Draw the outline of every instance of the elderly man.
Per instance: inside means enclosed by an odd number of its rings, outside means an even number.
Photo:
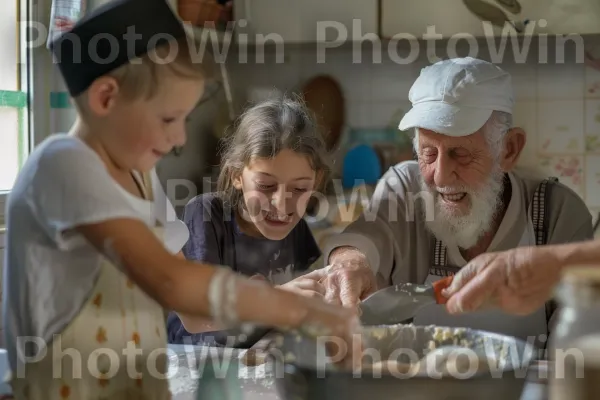
[[[419,160],[400,163],[386,172],[377,186],[368,208],[360,218],[326,245],[325,256],[333,271],[326,281],[329,299],[351,306],[377,289],[403,282],[428,283],[457,272],[471,260],[484,252],[501,251],[518,247],[581,241],[592,237],[592,220],[586,205],[572,190],[552,179],[543,180],[525,179],[512,171],[526,142],[525,131],[512,125],[513,97],[510,75],[495,65],[471,57],[442,61],[423,69],[410,91],[409,96],[413,106],[400,123],[400,130],[415,129],[414,147]],[[436,305],[422,308],[413,323],[469,327],[504,333],[525,339],[531,337],[544,339],[549,331],[549,320],[554,308],[548,304],[525,316],[516,316],[497,311],[483,311],[452,316],[445,307]]]

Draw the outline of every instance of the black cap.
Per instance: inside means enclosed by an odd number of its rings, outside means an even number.
[[[107,4],[97,8],[77,22],[72,29],[62,34],[49,45],[70,93],[74,97],[87,90],[93,81],[136,58],[140,57],[169,40],[184,38],[186,34],[183,24],[165,0],[113,0]]]

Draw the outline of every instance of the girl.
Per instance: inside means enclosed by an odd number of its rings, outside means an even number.
[[[51,46],[62,74],[77,107],[78,118],[70,133],[53,135],[35,148],[24,165],[8,200],[3,318],[16,399],[166,399],[170,398],[168,382],[164,377],[167,371],[165,319],[162,307],[196,318],[213,318],[225,327],[235,327],[244,321],[284,328],[323,327],[348,341],[354,319],[344,310],[307,297],[275,289],[263,282],[254,282],[207,263],[190,262],[177,255],[185,241],[165,239],[164,228],[172,224],[165,218],[170,207],[154,171],[155,165],[171,148],[185,144],[185,120],[202,94],[204,76],[193,59],[183,27],[164,0],[121,0],[111,2],[87,16]],[[125,34],[133,27],[137,36],[133,52]],[[97,38],[112,38],[109,44]]]
[[[251,277],[266,279],[279,288],[312,297],[322,297],[325,293],[324,288],[318,281],[322,271],[293,279],[308,268],[322,255],[303,217],[309,199],[314,192],[324,185],[329,171],[325,144],[309,111],[301,102],[286,98],[264,101],[248,110],[239,118],[235,131],[225,146],[218,183],[218,194],[212,193],[197,196],[186,205],[183,218],[190,232],[190,238],[183,250],[187,259],[228,266],[236,272]],[[231,344],[227,339],[236,337],[235,332],[214,332],[216,326],[203,319],[184,314],[170,313],[168,321],[169,341],[173,343],[198,342],[222,345]]]

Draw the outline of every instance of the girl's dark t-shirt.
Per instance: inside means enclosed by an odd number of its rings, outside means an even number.
[[[187,259],[226,266],[243,275],[250,276],[261,274],[274,284],[283,284],[301,275],[321,256],[321,252],[306,222],[302,218],[286,238],[278,241],[249,236],[241,232],[231,209],[225,206],[223,200],[213,193],[196,196],[185,206],[183,219],[190,232],[190,238],[182,250]],[[176,314],[172,312],[168,315],[167,326],[169,343],[184,344],[189,343],[211,345],[224,345],[224,332],[209,332],[194,334],[187,332]]]

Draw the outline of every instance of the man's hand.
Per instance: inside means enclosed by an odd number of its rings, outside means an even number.
[[[376,281],[373,273],[364,254],[354,248],[345,247],[334,250],[329,259],[330,265],[327,267],[328,273],[321,281],[324,286],[326,291],[325,300],[334,304],[339,304],[345,307],[352,308],[356,308],[359,302],[371,294],[376,291]]]
[[[448,311],[453,314],[475,311],[490,306],[499,308],[505,312],[517,315],[528,315],[541,307],[551,298],[555,285],[559,282],[561,269],[560,260],[553,248],[543,247],[522,247],[503,252],[482,254],[474,259],[457,273],[450,287],[442,293],[449,298],[447,305]]]

